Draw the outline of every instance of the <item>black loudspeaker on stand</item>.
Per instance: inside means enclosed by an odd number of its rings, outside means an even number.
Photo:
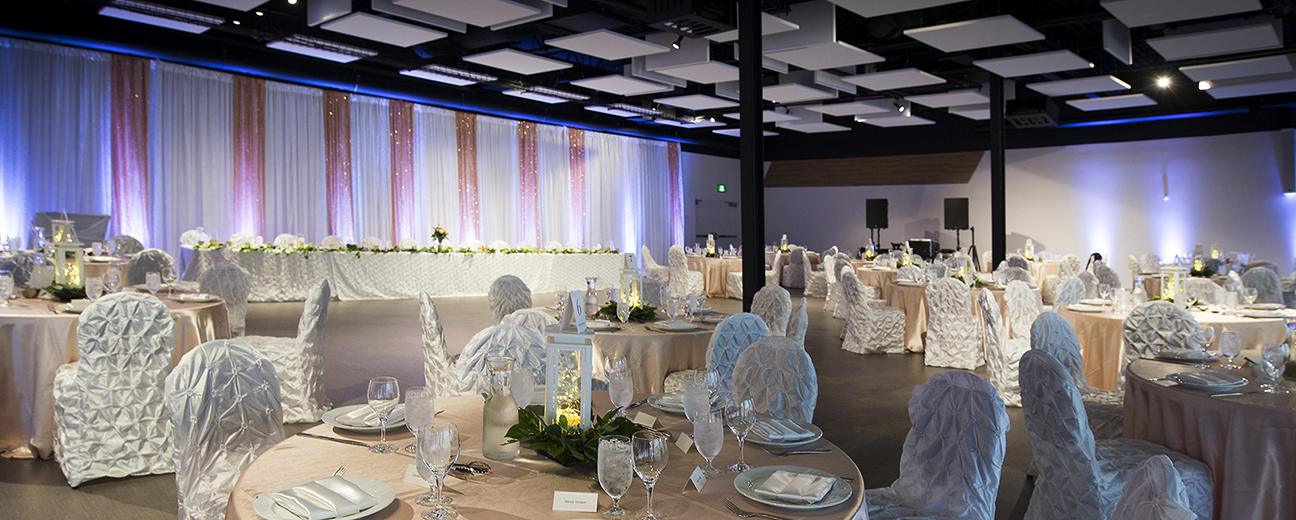
[[[961,230],[969,229],[968,220],[968,198],[944,198],[945,214],[945,230],[956,230],[956,250],[961,248],[960,233]]]
[[[888,199],[866,199],[866,224],[870,231],[870,238],[876,247],[880,247],[881,242],[880,237],[880,230],[889,227],[888,222]],[[876,238],[873,237],[876,232]]]

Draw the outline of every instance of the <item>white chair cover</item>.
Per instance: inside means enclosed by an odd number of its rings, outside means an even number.
[[[525,326],[534,330],[543,335],[546,333],[545,328],[550,325],[555,325],[559,322],[554,316],[547,312],[538,309],[530,308],[517,310],[504,317],[501,321],[501,324],[512,324]]]
[[[54,450],[61,468],[72,488],[95,478],[169,473],[173,471],[171,427],[167,414],[164,381],[172,369],[172,358],[175,345],[175,322],[166,306],[157,298],[142,293],[116,293],[97,299],[82,313],[77,330],[78,361],[59,366],[54,383]]]
[[[1161,263],[1159,256],[1155,254],[1150,253],[1142,255],[1141,260],[1142,273],[1158,273],[1160,269]]]
[[[1099,283],[1096,275],[1089,271],[1083,271],[1076,277],[1084,284],[1085,292],[1084,298],[1092,299],[1097,297],[1097,287]]]
[[[1033,280],[1027,269],[1017,267],[1009,265],[1002,270],[1007,280],[1012,281],[1020,281],[1028,284],[1032,284]]]
[[[995,509],[1003,460],[1006,450],[1006,433],[1011,426],[1003,404],[991,385],[976,375],[964,372],[942,372],[932,376],[926,384],[916,386],[909,402],[909,414],[913,426],[908,432],[901,457],[899,477],[890,487],[864,490],[869,520],[902,518],[937,518],[991,520],[995,518]]]
[[[904,330],[906,319],[904,310],[883,305],[870,304],[866,288],[849,265],[839,267],[839,284],[843,297],[843,304],[838,307],[845,310],[847,323],[843,328],[843,349],[857,354],[876,353],[904,353]]]
[[[1243,286],[1247,288],[1255,288],[1258,294],[1255,303],[1270,303],[1283,304],[1282,285],[1280,278],[1273,270],[1265,267],[1254,267],[1246,270],[1242,276]]]
[[[328,235],[322,240],[321,245],[324,248],[341,248],[345,247],[345,242],[341,238],[334,235]],[[276,245],[278,241],[278,238],[276,238]]]
[[[668,285],[670,296],[682,298],[692,294],[701,294],[705,291],[703,274],[698,271],[690,271],[687,266],[687,258],[682,247],[673,244],[668,251],[669,275]]]
[[[729,298],[742,300],[744,296],[743,287],[742,272],[730,272],[726,274],[726,297]]]
[[[371,236],[363,238],[359,246],[364,249],[373,249],[382,247],[382,242],[379,238]]]
[[[1083,269],[1083,264],[1081,260],[1077,255],[1071,254],[1067,254],[1060,259],[1057,275],[1048,275],[1045,279],[1041,287],[1044,302],[1055,304],[1059,288],[1061,283],[1078,275]]]
[[[1123,435],[1124,402],[1122,393],[1094,388],[1088,385],[1078,339],[1071,324],[1064,318],[1055,312],[1048,312],[1040,315],[1031,328],[1030,336],[1031,348],[1045,351],[1061,364],[1066,371],[1070,373],[1080,394],[1087,417],[1089,426],[1095,438],[1101,440],[1118,438]]]
[[[1076,303],[1085,298],[1085,287],[1084,282],[1077,277],[1064,280],[1057,289],[1057,293],[1054,299],[1053,308],[1060,309],[1072,304]]]
[[[1012,254],[1007,257],[1006,261],[1007,267],[1014,267],[1029,271],[1029,262],[1023,255]]]
[[[772,265],[766,266],[766,285],[781,285],[783,269],[779,266],[783,256],[783,251],[776,251],[774,255]]]
[[[144,250],[143,245],[134,237],[127,235],[120,235],[109,238],[106,242],[113,242],[116,246],[117,255],[132,255],[140,252]]]
[[[1138,257],[1133,255],[1129,255],[1127,260],[1129,268],[1131,272],[1131,276],[1136,279],[1142,271],[1142,267]]]
[[[808,308],[807,299],[802,297],[793,309],[789,321],[787,331],[787,336],[795,341],[795,343],[803,348],[805,347],[805,338],[808,327]]]
[[[648,247],[645,245],[641,247],[641,254],[648,277],[665,284],[669,281],[670,272],[669,267],[660,265],[654,260]]]
[[[546,245],[546,249],[552,251],[560,251],[564,248],[561,242],[554,240],[550,240]]]
[[[834,291],[839,290],[835,288],[837,283],[836,270],[836,265],[838,261],[837,254],[821,257],[821,264],[823,271],[825,282],[825,297],[823,309],[828,310],[835,307],[838,301],[834,299]]]
[[[218,296],[224,301],[227,311],[229,330],[232,337],[239,337],[245,335],[246,317],[251,280],[250,273],[245,269],[237,264],[229,262],[221,262],[204,272],[198,282],[200,292]]]
[[[449,356],[443,329],[432,297],[426,292],[420,291],[420,320],[424,359],[425,386],[433,391],[435,396],[442,397],[458,395],[458,383],[454,366]]]
[[[126,265],[123,283],[127,286],[142,284],[146,283],[146,273],[151,272],[158,272],[160,276],[162,272],[167,267],[175,268],[174,259],[167,252],[157,249],[146,249],[138,253]]]
[[[989,272],[993,271],[993,250],[989,250],[982,252],[981,257],[982,263],[981,267],[983,272]]]
[[[18,253],[9,258],[0,260],[0,270],[9,271],[13,279],[14,286],[20,290],[28,286],[30,279],[31,272],[37,264],[37,253]]]
[[[399,241],[399,249],[418,249],[420,246],[419,242],[413,238],[404,238]]]
[[[925,289],[928,306],[928,327],[925,349],[925,365],[972,370],[984,363],[981,347],[981,325],[971,313],[970,293],[967,286],[953,278],[942,278],[929,283]]]
[[[1169,302],[1161,301],[1151,301],[1140,305],[1133,309],[1122,324],[1123,338],[1125,346],[1125,361],[1122,368],[1133,360],[1143,357],[1149,357],[1166,350],[1196,350],[1197,340],[1202,333],[1201,327],[1188,311]]]
[[[331,295],[330,286],[327,280],[321,280],[310,290],[305,300],[296,338],[257,336],[245,336],[240,341],[264,355],[273,363],[280,386],[284,423],[318,422],[323,414],[332,407],[323,385],[323,352],[329,300]]]
[[[642,299],[644,304],[655,307],[659,309],[664,309],[664,305],[670,296],[664,284],[656,279],[648,278],[642,278]]]
[[[503,275],[496,279],[489,288],[487,298],[492,314],[492,324],[499,324],[505,316],[517,310],[533,307],[531,289],[519,278],[512,275]]]
[[[277,235],[273,241],[273,246],[279,248],[286,248],[293,247],[297,240],[295,236],[289,233],[282,233]]]
[[[545,384],[546,374],[546,355],[545,337],[531,328],[519,325],[503,324],[485,328],[471,338],[460,355],[455,368],[459,393],[464,394],[479,394],[487,392],[487,384],[483,376],[488,366],[486,357],[498,355],[507,355],[515,358],[514,371],[530,370],[536,384]]]
[[[179,520],[224,520],[230,493],[236,481],[251,461],[284,438],[280,392],[273,365],[260,354],[236,341],[215,339],[187,352],[166,380],[167,402],[172,431]]]
[[[516,249],[521,250],[531,250],[536,248],[528,241],[521,241],[516,245]]]
[[[1104,264],[1099,264],[1094,266],[1093,272],[1099,284],[1107,284],[1113,291],[1122,287],[1120,278],[1117,272],[1110,267]]]
[[[254,234],[243,232],[232,234],[229,241],[233,247],[240,247],[250,245],[254,237]]]
[[[783,266],[781,285],[785,287],[794,288],[804,288],[806,281],[804,264],[808,263],[804,248],[796,247],[791,249],[790,254],[790,259],[788,265]]]
[[[733,370],[733,394],[735,402],[751,398],[756,412],[783,419],[796,419],[812,422],[817,399],[818,388],[816,371],[808,353],[791,339],[784,337],[765,337],[754,342],[739,355]]]
[[[837,246],[833,246],[821,253],[820,260],[820,264],[813,266],[813,270],[818,271],[823,271],[827,269],[827,266],[824,262],[828,259],[836,256],[839,252]]]
[[[569,241],[564,244],[564,249],[572,251],[579,251],[581,248],[579,244],[573,241]]]
[[[825,271],[812,269],[811,263],[803,258],[801,265],[801,269],[804,286],[804,295],[809,296],[822,297],[827,295],[827,285]],[[804,257],[804,250],[802,249],[800,254]],[[797,253],[794,250],[794,258]]]
[[[1042,311],[1042,303],[1039,296],[1024,282],[1013,281],[1008,283],[1004,296],[1007,309],[1007,316],[1010,329],[1008,337],[1015,339],[1028,339],[1031,325]],[[990,292],[983,289],[982,293]]]
[[[1223,287],[1207,278],[1200,278],[1192,277],[1184,280],[1185,293],[1207,303],[1218,304],[1224,303],[1227,292]]]
[[[511,248],[507,241],[501,240],[495,240],[490,243],[490,249],[501,250],[506,250]]]
[[[1190,507],[1188,495],[1178,472],[1169,458],[1163,455],[1156,455],[1147,459],[1134,473],[1126,483],[1110,520],[1194,520],[1194,515]]]
[[[751,313],[761,317],[768,327],[771,335],[776,336],[786,336],[792,308],[790,293],[782,287],[774,285],[767,285],[755,294],[751,308]]]
[[[262,247],[265,243],[264,239],[261,235],[257,235],[252,238],[249,245],[256,247]]]
[[[904,281],[917,281],[921,280],[923,273],[921,269],[913,265],[906,265],[899,268],[897,272],[897,279]]]
[[[932,263],[925,268],[924,271],[925,276],[929,279],[936,279],[946,277],[947,267],[944,263]]]
[[[1101,520],[1110,518],[1126,482],[1149,456],[1166,455],[1183,477],[1192,509],[1200,520],[1210,519],[1213,507],[1213,483],[1209,467],[1203,463],[1150,442],[1131,439],[1116,439],[1095,442],[1082,409],[1080,396],[1073,379],[1058,362],[1043,350],[1032,349],[1023,355],[1020,374],[1025,418],[1037,473],[1035,485],[1025,516],[1027,520],[1063,519]]]
[[[720,394],[728,396],[732,393],[734,367],[741,353],[758,340],[770,336],[770,332],[766,324],[760,317],[750,313],[736,313],[725,319],[718,325],[708,345],[706,359],[708,370],[716,371],[720,376]]]
[[[180,237],[180,243],[182,247],[191,248],[199,244],[201,235],[195,228],[182,233]]]
[[[998,304],[991,291],[982,290],[977,298],[981,312],[987,369],[987,378],[997,391],[1005,406],[1021,407],[1020,389],[1018,379],[1018,366],[1022,355],[1030,347],[1027,339],[1011,339],[1006,335]]]

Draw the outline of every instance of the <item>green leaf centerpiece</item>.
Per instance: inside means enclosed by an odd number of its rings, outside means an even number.
[[[568,424],[565,416],[560,415],[555,424],[544,424],[544,406],[533,405],[518,410],[518,423],[510,428],[506,435],[509,443],[520,442],[524,443],[544,456],[564,466],[576,466],[597,461],[599,437],[610,435],[630,436],[640,428],[627,418],[615,416],[619,408],[611,410],[602,416],[596,416],[593,425],[587,430],[582,430],[579,424]]]

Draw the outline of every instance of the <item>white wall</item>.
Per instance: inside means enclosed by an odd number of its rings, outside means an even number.
[[[695,238],[697,231],[697,222],[695,216],[696,199],[717,200],[740,203],[740,163],[738,159],[683,152],[681,152],[681,173],[683,177],[684,234],[684,246],[689,246],[702,241]],[[727,191],[723,193],[717,193],[716,184],[725,184]],[[655,259],[658,253],[653,251]]]

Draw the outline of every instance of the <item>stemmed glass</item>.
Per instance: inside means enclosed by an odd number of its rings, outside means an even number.
[[[108,293],[116,293],[121,286],[122,280],[122,274],[119,266],[113,266],[108,268],[103,279],[104,287]]]
[[[1244,288],[1243,293],[1246,303],[1248,307],[1254,304],[1258,296],[1258,292],[1256,288]]]
[[[458,517],[457,511],[452,507],[448,506],[443,497],[444,479],[451,467],[456,461],[460,453],[460,441],[457,426],[449,421],[435,424],[421,429],[418,435],[418,459],[416,464],[419,475],[430,484],[436,484],[436,503],[430,510],[423,513],[422,518],[426,520],[438,520]]]
[[[1261,367],[1265,372],[1268,380],[1261,384],[1262,391],[1266,393],[1284,394],[1290,391],[1280,385],[1289,355],[1289,348],[1285,342],[1281,342],[1274,346],[1267,346],[1262,347],[1261,355],[1263,363]]]
[[[1234,331],[1225,331],[1220,334],[1220,350],[1222,355],[1227,358],[1227,363],[1219,366],[1220,368],[1229,369],[1241,369],[1242,367],[1235,364],[1234,359],[1241,354],[1241,333]]]
[[[1104,307],[1107,303],[1112,294],[1112,289],[1110,285],[1106,284],[1099,284],[1097,288],[1097,292],[1100,299],[1104,300]]]
[[[380,442],[370,448],[370,452],[383,454],[396,452],[396,448],[386,442],[386,426],[389,415],[394,410],[400,399],[399,386],[397,380],[392,377],[381,376],[373,378],[369,381],[367,397],[369,406],[378,416],[380,423]]]
[[[433,426],[434,418],[434,396],[431,390],[425,387],[411,387],[406,390],[405,404],[406,426],[415,436],[414,442],[404,448],[406,452],[417,454],[417,437],[420,430]],[[430,507],[437,505],[434,490],[430,489],[428,493],[424,493],[416,498],[415,504]]]
[[[1210,358],[1209,349],[1216,337],[1217,333],[1216,328],[1210,325],[1203,325],[1202,330],[1200,349],[1203,356],[1200,363],[1194,365],[1195,368],[1209,369],[1211,366],[1205,362]]]
[[[657,431],[646,430],[633,433],[632,444],[635,472],[644,483],[647,493],[647,503],[645,514],[638,520],[656,520],[660,519],[652,512],[652,502],[653,488],[658,477],[667,465],[669,456],[667,445],[667,434]]]
[[[104,294],[104,285],[102,277],[86,277],[84,286],[87,298],[91,300],[96,300]]]
[[[694,321],[696,313],[699,307],[697,303],[697,299],[696,295],[690,294],[683,302],[684,310],[686,319],[690,322]]]
[[[177,272],[175,268],[169,266],[162,269],[161,274],[162,281],[166,283],[168,288],[168,293],[174,293],[174,283],[178,278]]]
[[[693,432],[694,441],[699,452],[708,463],[703,469],[704,474],[709,477],[724,473],[724,469],[713,467],[712,462],[722,449],[724,437],[723,431],[724,419],[720,413],[707,411],[697,415],[693,422],[694,428]]]
[[[624,436],[616,435],[602,436],[599,441],[597,465],[598,479],[604,491],[612,498],[613,502],[610,508],[600,513],[603,518],[610,519],[620,518],[630,511],[620,506],[619,501],[625,495],[633,481],[634,469],[630,439]]]
[[[627,323],[631,313],[631,307],[629,303],[625,301],[617,302],[617,316],[622,323],[624,327]]]
[[[668,317],[672,322],[674,322],[679,312],[680,300],[678,297],[670,296],[667,302],[666,309]]]
[[[14,290],[14,279],[11,272],[7,270],[0,270],[0,307],[10,307],[9,299]]]
[[[160,291],[161,282],[161,278],[159,273],[155,271],[146,272],[146,287],[149,291],[151,295],[155,296],[159,289]]]
[[[607,372],[610,398],[614,406],[620,408],[617,415],[623,417],[628,416],[625,407],[632,403],[634,390],[632,375],[628,369],[620,369]]]
[[[725,409],[725,416],[731,430],[737,436],[740,452],[739,461],[731,465],[729,469],[739,473],[744,472],[752,468],[745,461],[744,446],[745,438],[755,424],[754,402],[750,399],[729,403]]]

